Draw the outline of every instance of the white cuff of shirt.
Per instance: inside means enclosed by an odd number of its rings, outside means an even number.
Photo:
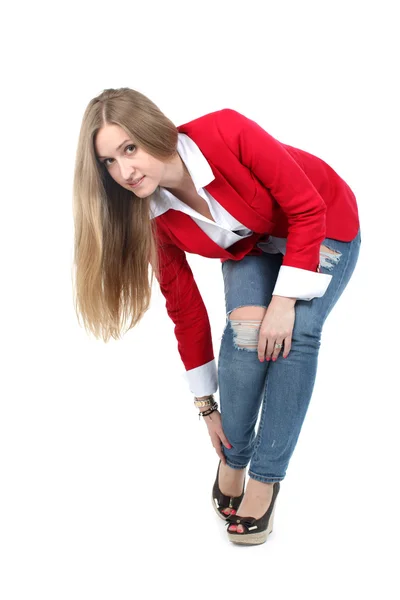
[[[189,383],[190,391],[197,397],[207,396],[216,392],[218,388],[218,384],[217,371],[215,359],[205,364],[185,372],[183,375]]]
[[[295,298],[299,300],[311,300],[316,297],[322,297],[325,293],[332,278],[332,275],[284,265],[283,264],[280,268],[277,280],[274,288],[273,295]]]

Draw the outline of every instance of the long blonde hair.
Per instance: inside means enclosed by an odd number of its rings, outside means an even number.
[[[106,89],[90,101],[83,115],[76,155],[73,188],[73,210],[75,234],[73,276],[74,299],[78,322],[82,316],[84,328],[105,341],[119,338],[126,324],[128,330],[134,327],[149,308],[154,274],[158,278],[158,256],[156,236],[156,219],[150,219],[150,196],[140,199],[114,181],[106,168],[96,157],[94,143],[97,132],[106,124],[116,124],[125,130],[145,151],[161,160],[169,159],[177,150],[178,129],[152,101],[139,92],[128,88]]]

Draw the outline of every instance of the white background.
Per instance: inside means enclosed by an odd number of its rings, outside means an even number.
[[[0,420],[0,595],[3,600],[39,598],[65,600],[153,598],[227,598],[234,600],[245,597],[326,599],[367,597],[398,598],[399,487],[398,394],[399,152],[398,29],[394,2],[337,1],[267,2],[134,2],[80,2],[75,8],[43,2],[23,3],[3,11],[1,121],[1,317],[2,366]],[[261,547],[238,547],[227,541],[224,523],[214,513],[210,500],[218,459],[185,381],[173,331],[159,288],[155,286],[151,307],[139,325],[119,341],[104,343],[90,338],[78,324],[73,307],[71,280],[73,248],[72,185],[74,160],[81,119],[89,100],[106,88],[128,86],[148,95],[177,124],[228,106],[254,119],[279,140],[323,157],[350,185],[358,200],[362,229],[362,247],[357,270],[325,325],[314,395],[277,502],[274,532]],[[225,317],[220,261],[187,255],[209,313],[217,358]]]

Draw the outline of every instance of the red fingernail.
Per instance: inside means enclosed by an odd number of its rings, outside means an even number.
[[[267,357],[266,360],[269,361],[270,361],[270,357]]]
[[[278,360],[276,358],[272,358],[272,361],[276,362],[274,361]]]

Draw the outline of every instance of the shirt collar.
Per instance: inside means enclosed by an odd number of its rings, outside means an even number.
[[[196,189],[198,191],[215,179],[215,177],[208,162],[198,146],[190,137],[183,133],[178,133],[177,151],[184,163],[192,179]],[[173,205],[173,200],[175,196],[163,187],[158,187],[152,196],[150,204],[151,210],[151,218],[156,217],[165,212]]]

